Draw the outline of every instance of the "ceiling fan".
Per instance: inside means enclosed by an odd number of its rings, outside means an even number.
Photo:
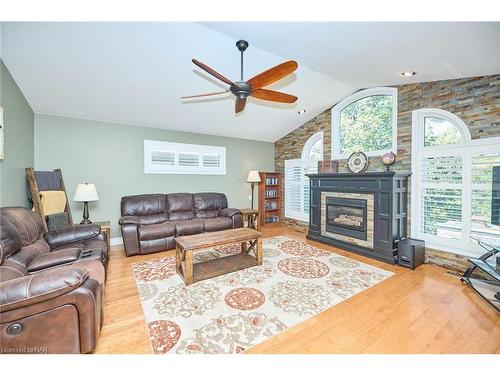
[[[281,79],[295,71],[299,65],[294,61],[287,61],[272,68],[246,81],[243,78],[243,53],[248,47],[248,42],[244,40],[239,40],[236,45],[241,54],[241,77],[240,81],[233,82],[222,75],[196,59],[192,59],[192,62],[200,68],[221,81],[229,85],[229,89],[219,92],[181,97],[181,99],[186,99],[210,96],[222,94],[230,92],[236,96],[235,113],[239,113],[245,108],[247,97],[250,96],[260,99],[276,102],[285,103],[294,103],[299,99],[295,96],[272,90],[262,88]]]

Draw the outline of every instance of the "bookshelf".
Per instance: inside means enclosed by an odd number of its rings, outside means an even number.
[[[280,224],[281,216],[281,205],[282,183],[282,173],[266,172],[259,172],[261,182],[259,185],[259,214],[261,226],[268,225],[273,225]]]

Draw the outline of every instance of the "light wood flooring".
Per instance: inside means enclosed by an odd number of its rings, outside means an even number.
[[[288,330],[246,351],[246,353],[500,353],[500,315],[457,278],[449,275],[445,269],[434,265],[423,265],[414,271],[390,265],[328,246],[305,240],[305,235],[287,227],[279,226],[271,228],[265,227],[261,229],[265,237],[283,235],[313,244],[321,248],[394,272],[394,276],[373,287],[348,299]],[[112,248],[105,293],[104,322],[96,353],[152,353],[132,270],[133,263],[156,258],[175,255],[173,251],[126,258],[121,245]]]

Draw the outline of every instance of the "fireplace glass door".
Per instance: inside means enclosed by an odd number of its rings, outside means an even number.
[[[367,200],[358,199],[327,197],[326,206],[326,230],[330,232],[340,234],[359,239],[366,240],[367,236]]]

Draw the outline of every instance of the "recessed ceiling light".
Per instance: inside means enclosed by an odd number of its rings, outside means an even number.
[[[416,75],[416,72],[414,71],[406,71],[401,74],[406,77],[410,77]]]
[[[301,109],[303,110],[299,110],[298,113],[300,115],[305,114],[306,113],[306,109]]]

